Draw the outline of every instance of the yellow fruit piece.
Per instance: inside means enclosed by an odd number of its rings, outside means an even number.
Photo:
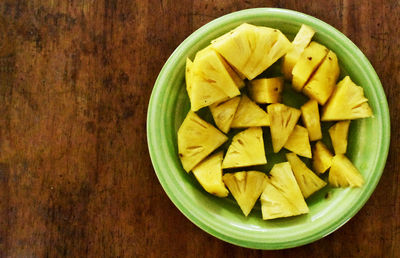
[[[191,72],[190,81],[191,88],[190,93],[191,107],[192,111],[196,111],[201,108],[223,100],[229,98],[239,95],[240,91],[232,78],[226,69],[224,65],[222,57],[214,50],[209,47],[198,52],[193,62]]]
[[[294,216],[301,214],[296,208],[289,200],[285,198],[283,194],[271,184],[267,182],[266,186],[260,198],[261,203],[262,215],[263,220],[267,220],[271,219]]]
[[[222,62],[223,62],[224,66],[235,83],[238,88],[239,89],[243,88],[245,85],[244,79],[245,77],[242,78],[226,61],[225,59],[221,58]]]
[[[223,152],[221,151],[205,159],[195,167],[193,169],[193,173],[198,181],[207,192],[211,194],[215,195],[219,197],[226,197],[229,193],[224,184],[222,180],[222,168],[221,166],[223,158]]]
[[[186,88],[189,98],[190,100],[191,98],[191,80],[191,75],[193,64],[193,62],[188,58],[187,57],[186,62],[185,76],[186,84]]]
[[[235,115],[231,124],[231,128],[242,128],[260,126],[269,126],[270,124],[269,115],[261,108],[257,104],[252,101],[244,94],[241,98],[239,105],[236,111]]]
[[[210,124],[201,119],[196,113],[191,111],[190,110],[178,131],[178,149],[180,158],[185,171],[189,172],[206,157],[213,151],[229,139],[217,129]]]
[[[324,105],[331,95],[335,87],[338,78],[340,73],[340,70],[337,57],[335,53],[330,50],[322,63],[311,78],[308,83],[304,86],[303,91],[304,94],[313,99],[317,100],[319,104]]]
[[[301,91],[304,86],[312,74],[318,67],[321,63],[325,56],[328,54],[329,50],[324,46],[320,44],[313,41],[309,45],[302,53],[300,58],[293,68],[292,72],[293,80],[292,79],[293,88],[298,91]]]
[[[282,57],[292,48],[292,44],[291,43],[286,37],[283,33],[278,30],[274,29],[275,34],[277,30],[278,32],[278,39],[272,47],[270,51],[268,52],[267,61],[263,64],[268,67],[267,68],[274,64],[278,59]]]
[[[338,122],[334,125],[328,130],[332,143],[334,150],[336,155],[340,154],[344,154],[346,153],[347,145],[347,139],[350,122],[350,120],[348,120],[344,121]]]
[[[358,170],[347,157],[342,154],[334,156],[332,160],[332,165],[330,170],[328,179],[330,184],[336,187],[360,187],[364,184],[364,180],[362,176]]]
[[[368,99],[364,97],[363,87],[358,86],[351,80],[349,76],[346,76],[343,80],[339,82],[331,97],[323,108],[321,121],[348,120],[356,119],[360,118],[364,118],[372,116],[372,111],[370,107],[367,103]]]
[[[209,46],[197,53],[193,65],[193,71],[196,71],[198,73],[203,73],[203,78],[207,80],[211,84],[215,86],[220,88],[227,96],[231,98],[240,94],[240,92],[236,83],[227,69],[231,68],[222,57],[222,56]],[[241,79],[236,76],[235,80],[236,79]],[[230,69],[231,73],[233,71]]]
[[[322,135],[320,122],[320,118],[319,113],[318,104],[316,100],[310,100],[307,102],[302,106],[301,105],[302,119],[303,123],[307,129],[308,131],[310,141],[314,141],[322,139]]]
[[[246,76],[239,71],[233,66],[230,66],[236,73],[242,81],[247,78],[246,77]],[[245,86],[244,84],[243,87]]]
[[[331,167],[333,155],[332,154],[326,146],[325,144],[320,141],[318,141],[315,145],[313,149],[313,166],[314,170],[318,173],[323,173],[325,172]]]
[[[287,80],[292,80],[292,72],[293,68],[297,62],[300,58],[301,54],[308,45],[310,42],[315,32],[312,28],[308,26],[303,24],[298,32],[295,37],[292,43],[292,49],[284,56],[282,64],[282,72]]]
[[[272,140],[273,149],[275,153],[279,152],[282,147],[284,146],[293,130],[300,116],[301,111],[291,107],[281,104],[276,103],[268,106],[267,109],[269,115],[270,123],[271,136]]]
[[[311,195],[325,186],[327,183],[320,178],[302,162],[300,158],[294,153],[286,153],[286,157],[291,166],[294,175],[301,191],[304,197],[307,198]]]
[[[291,134],[283,147],[301,156],[308,158],[312,158],[311,148],[307,129],[301,126],[297,125],[296,125],[293,130]]]
[[[267,178],[265,174],[261,172],[255,171],[249,171],[245,172],[227,173],[223,176],[223,180],[226,185],[232,194],[245,216],[247,216],[251,211],[260,195],[266,186]]]
[[[244,81],[242,80],[246,77],[241,78],[241,76],[235,71],[233,69],[226,61],[225,59],[218,54],[218,56],[225,68],[239,89],[244,87],[245,85]],[[210,45],[196,53],[196,58],[199,57],[208,51],[216,51],[210,46],[212,45]]]
[[[269,182],[287,201],[292,206],[285,205],[285,202],[282,203],[282,208],[285,208],[282,213],[284,213],[285,217],[298,215],[310,212],[306,203],[292,171],[290,164],[287,162],[282,162],[274,165],[270,172],[271,177],[269,180]],[[263,194],[261,200],[262,205],[263,219],[277,218],[279,214],[279,217],[283,217],[276,210],[273,212],[276,216],[271,216],[272,214],[270,207],[271,201],[268,202],[268,197],[271,199],[279,198],[282,201],[282,197],[277,197],[278,194],[269,187]]]
[[[283,89],[284,81],[282,77],[276,77],[274,78],[267,78],[259,79],[251,81],[248,89],[251,98],[257,103],[265,104],[268,103],[279,103],[281,100],[281,93]]]
[[[240,101],[240,97],[235,97],[225,102],[217,103],[219,104],[214,104],[209,106],[211,113],[217,126],[222,132],[227,133],[228,133],[229,130],[232,122]]]
[[[285,54],[290,49],[291,45],[290,41],[278,30],[265,27],[260,27],[244,23],[238,27],[216,39],[211,42],[213,48],[223,56],[227,61],[231,65],[238,71],[250,80],[254,78],[265,70]]]
[[[263,135],[261,127],[253,127],[243,131],[239,133],[233,137],[232,142],[228,149],[222,164],[222,168],[230,168],[241,167],[266,164],[267,163],[264,146]]]

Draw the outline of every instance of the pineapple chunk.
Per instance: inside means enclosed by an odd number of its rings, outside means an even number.
[[[309,97],[318,101],[319,104],[324,105],[328,99],[331,95],[335,87],[337,80],[339,76],[340,70],[337,57],[335,53],[330,50],[322,63],[316,71],[314,75],[310,78],[309,82],[305,85],[303,89],[303,93]]]
[[[302,116],[302,120],[308,131],[310,141],[314,141],[322,139],[322,135],[320,123],[320,118],[319,113],[318,104],[316,100],[310,100],[302,106],[301,107]]]
[[[222,164],[222,168],[230,168],[241,167],[266,164],[267,163],[264,146],[262,129],[259,127],[253,127],[243,131],[239,133],[233,137],[232,142],[228,149],[225,157]]]
[[[314,170],[318,173],[323,173],[325,172],[331,167],[333,155],[331,153],[324,143],[320,141],[318,141],[315,145],[313,149],[313,164]]]
[[[334,156],[333,158],[328,180],[330,184],[336,187],[348,187],[346,186],[355,187],[360,187],[364,184],[364,180],[362,176],[358,170],[347,157],[342,154]]]
[[[271,219],[294,216],[301,214],[291,202],[287,199],[285,197],[280,191],[271,184],[267,182],[266,186],[260,198],[261,202],[262,216],[263,220],[267,220]]]
[[[194,62],[193,69],[199,69],[203,73],[203,77],[211,84],[215,86],[220,88],[227,96],[231,98],[240,94],[238,87],[238,83],[239,84],[245,83],[238,77],[236,73],[232,73],[233,71],[220,54],[214,50],[211,46],[209,46],[202,50],[197,53]],[[235,78],[232,77],[234,74]]]
[[[260,103],[264,104],[269,103],[279,103],[281,100],[281,93],[283,89],[283,85],[284,81],[282,77],[276,77],[274,78],[266,78],[254,80],[250,82],[249,91],[251,97],[256,103]]]
[[[273,149],[275,153],[279,152],[282,147],[284,146],[293,130],[300,116],[301,111],[283,104],[279,104],[275,103],[268,106],[267,109],[269,115],[270,123],[271,136],[272,140]]]
[[[344,121],[338,122],[330,128],[329,129],[328,131],[331,138],[332,144],[336,155],[340,154],[344,154],[346,153],[347,145],[347,139],[350,122],[350,120],[346,120],[348,121]]]
[[[336,88],[332,94],[332,95],[326,104],[323,109],[321,121],[344,120],[349,120],[368,117],[372,116],[372,111],[370,107],[367,103],[368,99],[364,97],[363,87],[358,86],[351,80],[349,76],[346,76],[343,80],[338,83]]]
[[[225,102],[217,103],[219,104],[214,104],[209,106],[211,113],[217,126],[222,132],[227,133],[228,133],[229,130],[232,122],[240,101],[240,97],[235,97]]]
[[[307,198],[311,195],[325,186],[326,182],[321,179],[311,170],[307,167],[295,153],[286,153],[286,157],[291,166],[293,172],[297,182],[304,197]]]
[[[201,119],[196,113],[191,111],[190,110],[178,131],[178,149],[180,158],[185,171],[189,172],[207,156],[213,151],[229,139],[217,129],[210,124]]]
[[[257,104],[252,101],[245,95],[243,95],[236,111],[235,115],[231,124],[231,128],[240,128],[260,126],[269,126],[270,124],[269,115],[261,108]]]
[[[245,85],[244,78],[246,77],[241,77],[226,61],[224,58],[221,58],[221,60],[225,68],[226,69],[233,80],[238,88],[239,89],[243,88]]]
[[[238,27],[216,39],[211,42],[213,48],[223,56],[227,61],[231,65],[248,79],[251,80],[264,71],[286,53],[290,49],[291,45],[290,41],[278,30],[265,27],[260,27],[244,23]]]
[[[302,53],[300,58],[293,68],[292,72],[293,80],[292,79],[293,88],[298,91],[301,91],[304,86],[309,79],[312,74],[318,67],[321,63],[325,56],[328,54],[329,50],[324,46],[313,41],[309,45]]]
[[[201,87],[193,87],[195,81],[193,73],[193,67],[189,78],[189,82],[187,82],[187,86],[188,94],[190,100],[191,106],[191,111],[196,111],[202,108],[210,105],[216,103],[222,102],[230,98],[224,92],[216,87],[204,81]],[[196,79],[198,82],[201,78],[196,77]],[[198,83],[195,84],[198,85]]]
[[[245,216],[249,214],[254,206],[257,200],[263,191],[265,187],[267,182],[267,178],[265,174],[261,172],[255,171],[247,171],[249,172],[244,172],[228,173],[223,176],[223,180],[237,202]]]
[[[282,72],[287,80],[292,80],[292,72],[293,68],[297,62],[300,58],[301,54],[308,45],[310,42],[315,32],[312,28],[308,26],[303,24],[298,32],[295,37],[292,43],[292,49],[284,56],[282,66]]]
[[[237,86],[225,67],[222,58],[216,51],[211,48],[207,48],[199,52],[198,52],[193,62],[190,79],[191,91],[190,89],[191,94],[189,95],[191,102],[191,107],[192,111],[196,111],[201,108],[241,94]]]
[[[241,76],[236,72],[232,69],[232,68],[221,55],[218,54],[218,56],[227,71],[232,78],[236,85],[239,89],[244,87],[245,85],[244,81],[243,81],[245,77],[241,78]],[[212,45],[210,45],[196,53],[196,57],[200,56],[208,51],[216,51],[210,46]]]
[[[295,208],[298,213],[293,215],[308,213],[309,209],[304,199],[298,184],[297,183],[291,168],[290,164],[288,162],[279,163],[274,165],[270,172],[271,177],[270,182]]]
[[[265,65],[266,66],[268,67],[275,63],[279,58],[283,57],[286,53],[292,49],[292,45],[291,43],[283,33],[278,30],[274,29],[274,32],[278,31],[278,39],[273,46],[270,51],[269,51],[267,60],[268,60]]]
[[[229,193],[224,184],[222,180],[222,170],[221,166],[223,158],[223,152],[221,151],[207,158],[200,163],[195,167],[193,169],[193,173],[198,181],[208,193],[215,195],[219,197],[226,197]]]
[[[307,129],[301,126],[297,125],[296,125],[284,146],[284,148],[285,148],[301,156],[308,158],[312,158],[311,148]]]
[[[190,100],[191,98],[191,78],[193,63],[188,57],[186,60],[185,78],[186,82],[186,89]]]

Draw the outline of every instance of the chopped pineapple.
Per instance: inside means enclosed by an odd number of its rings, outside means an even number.
[[[315,145],[313,149],[313,164],[314,170],[318,173],[323,173],[325,172],[331,167],[333,155],[332,154],[323,142],[319,141],[315,144]]]
[[[284,56],[291,48],[292,50],[292,45],[291,43],[283,33],[278,30],[274,29],[275,34],[277,30],[278,32],[278,39],[272,47],[268,54],[267,60],[268,60],[264,65],[268,67],[269,67],[273,64],[280,58]]]
[[[309,211],[308,207],[305,201],[298,184],[297,183],[291,168],[290,164],[288,162],[279,163],[274,165],[270,172],[271,177],[269,181],[293,206],[295,209],[296,213],[291,215],[297,215],[302,214],[310,212]]]
[[[312,74],[318,67],[321,63],[325,56],[328,54],[329,50],[324,46],[313,41],[309,45],[302,53],[300,58],[293,68],[292,72],[293,80],[292,79],[293,88],[298,91],[301,91],[304,86],[309,79]]]
[[[292,43],[292,49],[284,56],[282,66],[282,72],[284,75],[286,79],[291,80],[292,78],[292,72],[293,68],[297,62],[300,58],[301,54],[308,45],[310,42],[315,32],[312,28],[308,26],[303,24],[298,32],[295,37]]]
[[[233,137],[232,142],[228,149],[225,157],[222,164],[222,168],[230,168],[241,167],[266,164],[267,163],[264,146],[263,135],[261,127],[253,127],[243,131],[239,133]]]
[[[266,78],[254,80],[250,82],[249,91],[251,97],[256,103],[260,103],[264,104],[269,103],[279,103],[281,100],[281,93],[283,89],[283,84],[284,82],[282,77],[276,77],[274,78]]]
[[[229,130],[232,122],[240,101],[240,97],[238,96],[227,101],[216,104],[210,105],[209,107],[212,115],[217,126],[222,132],[227,133],[228,133]]]
[[[193,64],[193,62],[188,58],[187,57],[186,62],[185,76],[186,84],[186,88],[189,98],[190,100],[191,98],[191,75]]]
[[[307,198],[311,195],[325,186],[326,182],[321,179],[311,170],[301,160],[295,153],[286,153],[286,157],[291,166],[293,172],[297,182],[304,197]]]
[[[364,97],[363,87],[358,86],[351,80],[349,76],[346,76],[343,80],[338,83],[336,88],[332,94],[332,95],[326,104],[323,109],[321,121],[344,120],[349,120],[368,117],[372,116],[372,111],[370,107],[367,103],[368,99]]]
[[[192,65],[190,80],[191,90],[190,98],[193,112],[201,108],[223,100],[229,98],[239,95],[240,93],[239,89],[224,65],[224,61],[220,55],[216,51],[209,47],[197,53]]]
[[[334,156],[333,158],[328,180],[330,184],[336,187],[348,187],[346,186],[355,187],[360,187],[364,184],[364,180],[362,176],[358,170],[347,157],[342,154]]]
[[[200,163],[195,167],[193,169],[193,173],[198,181],[208,193],[215,195],[219,197],[226,197],[229,193],[224,184],[222,180],[222,170],[221,166],[223,158],[223,152],[221,151],[207,158]]]
[[[302,116],[302,120],[304,124],[308,131],[309,135],[310,141],[314,141],[322,139],[322,135],[320,123],[320,118],[319,113],[318,104],[316,100],[310,100],[302,106],[301,107]]]
[[[242,79],[241,77],[226,61],[224,58],[221,58],[221,60],[224,65],[225,69],[226,69],[233,80],[238,88],[239,89],[243,88],[245,86],[244,77]]]
[[[271,219],[294,216],[301,214],[293,204],[287,199],[285,197],[278,189],[274,187],[271,183],[267,182],[266,186],[260,198],[261,203],[262,213],[263,220],[267,220]]]
[[[238,85],[244,83],[233,71],[220,54],[219,54],[212,48],[209,46],[204,49],[198,52],[193,63],[193,70],[201,74],[203,78],[210,84],[220,88],[227,96],[231,98],[240,94],[238,87]],[[232,77],[232,73],[235,77],[235,78]]]
[[[303,24],[292,43],[279,30],[244,23],[231,31],[212,41],[210,45],[196,53],[194,60],[186,59],[186,88],[191,104],[191,109],[177,132],[179,157],[183,167],[188,172],[193,171],[194,176],[207,192],[219,197],[225,197],[231,192],[244,214],[248,216],[260,196],[263,220],[300,215],[310,212],[305,199],[328,184],[317,175],[330,170],[328,182],[335,187],[361,187],[365,182],[360,172],[345,155],[348,143],[349,120],[373,116],[372,111],[362,87],[358,86],[347,76],[335,86],[340,73],[339,63],[336,54],[320,44],[311,41],[315,31]],[[310,100],[298,109],[281,104],[284,81],[283,77],[253,79],[267,69],[283,56],[281,68],[285,78],[292,81],[293,89],[308,96]],[[277,154],[283,147],[292,152],[285,155],[288,162],[275,164],[270,172],[270,177],[261,172],[255,171],[229,173],[223,174],[223,169],[234,169],[267,164],[262,126],[270,126],[273,151]],[[321,121],[339,121],[328,130],[336,156],[334,157],[322,140]],[[225,135],[231,128],[246,128],[233,137],[224,157],[223,151],[215,151],[229,138]],[[216,125],[222,132],[199,117],[195,111],[208,106]],[[313,173],[299,156],[312,158]],[[251,98],[246,95],[240,96],[240,89],[244,87],[246,77],[249,81],[247,92]],[[300,114],[305,127],[297,125]],[[257,104],[269,104],[265,110]],[[309,141],[317,141],[312,149]],[[319,105],[323,106],[320,119]]]
[[[312,158],[311,148],[307,129],[301,126],[297,125],[296,125],[293,130],[291,134],[283,147],[301,156],[308,158]]]
[[[328,131],[331,138],[332,144],[336,155],[340,154],[344,154],[346,153],[347,145],[347,139],[350,122],[350,120],[346,120],[346,121],[337,122],[336,124],[331,127]]]
[[[290,41],[278,30],[265,27],[256,26],[245,23],[216,39],[211,42],[213,48],[223,56],[233,67],[247,78],[251,80],[261,73],[275,62],[281,57],[290,49],[291,45]]]
[[[247,171],[249,172],[244,172],[228,173],[223,176],[223,180],[237,202],[245,216],[249,214],[266,185],[267,179],[266,175],[264,173],[256,171]]]
[[[217,129],[210,124],[201,119],[196,113],[189,111],[185,119],[180,127],[178,131],[178,144],[179,156],[181,160],[183,167],[185,171],[189,172],[207,156],[213,151],[225,142],[228,138],[222,133]]]
[[[282,147],[284,146],[293,130],[300,116],[301,111],[283,104],[279,104],[275,103],[277,104],[272,104],[267,107],[268,115],[269,113],[271,135],[272,141],[273,149],[275,153],[279,152]]]
[[[318,101],[319,104],[324,105],[328,99],[331,95],[335,87],[337,80],[339,76],[340,70],[337,57],[335,53],[330,50],[322,63],[316,71],[314,75],[310,78],[309,82],[305,85],[303,89],[303,93],[309,97]]]
[[[231,128],[240,128],[260,126],[269,126],[270,124],[269,115],[261,108],[257,104],[252,101],[245,95],[243,95],[236,111],[235,115],[231,124]]]

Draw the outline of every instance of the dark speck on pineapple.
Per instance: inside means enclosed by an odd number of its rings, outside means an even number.
[[[308,57],[308,61],[309,59],[311,62],[312,58],[313,57]]]
[[[332,58],[330,57],[327,58],[330,60],[332,60]]]
[[[328,200],[329,198],[330,200],[331,194],[330,192],[329,192],[327,192],[324,197],[324,198]]]

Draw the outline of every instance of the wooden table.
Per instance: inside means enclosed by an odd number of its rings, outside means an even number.
[[[180,3],[173,1],[151,1],[105,0],[65,1],[41,0],[25,1],[5,0],[0,2],[0,242],[0,257],[125,257],[185,257],[240,257],[244,256],[291,257],[400,257],[400,190],[399,186],[400,154],[400,100],[400,4],[398,0],[385,1],[308,1],[187,1]],[[366,54],[380,77],[390,106],[392,129],[391,147],[385,171],[375,192],[365,206],[355,217],[336,232],[315,243],[289,250],[279,251],[267,251],[251,250],[234,246],[217,239],[199,229],[181,214],[167,197],[157,179],[150,161],[146,139],[146,113],[148,101],[157,75],[170,54],[193,31],[215,18],[234,11],[254,7],[280,7],[301,11],[321,19],[342,31]]]

